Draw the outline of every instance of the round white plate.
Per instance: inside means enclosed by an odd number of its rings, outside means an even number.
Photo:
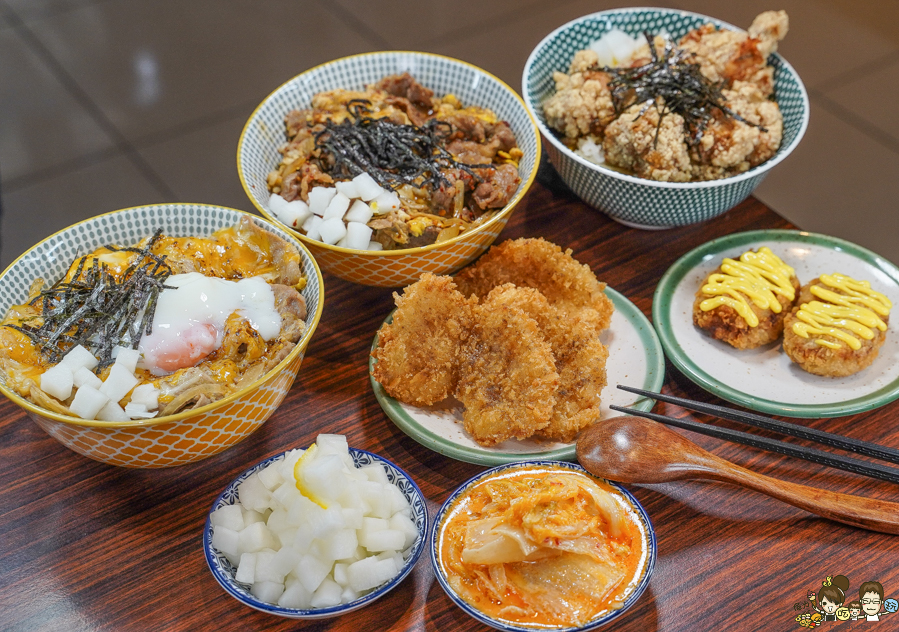
[[[692,307],[696,292],[706,276],[716,269],[724,257],[738,258],[745,251],[767,246],[795,271],[800,283],[804,284],[821,275],[839,272],[860,280],[870,281],[873,288],[887,295],[894,305],[899,305],[899,268],[887,260],[859,246],[834,237],[789,230],[762,230],[735,234],[711,241],[688,253],[672,265],[658,284],[653,300],[653,319],[666,354],[673,364],[690,379],[708,391],[724,399],[761,412],[793,417],[837,417],[877,408],[899,397],[899,337],[893,324],[878,357],[871,366],[852,376],[841,378],[820,377],[806,372],[790,361],[779,342],[750,350],[739,350],[706,335],[692,324]]]

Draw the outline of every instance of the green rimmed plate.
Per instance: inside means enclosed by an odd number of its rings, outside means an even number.
[[[692,324],[692,309],[695,293],[706,276],[719,266],[724,257],[737,257],[747,250],[767,246],[795,270],[800,282],[804,284],[822,274],[840,272],[861,280],[869,280],[874,288],[886,294],[894,305],[899,304],[899,267],[870,251],[841,239],[818,234],[787,230],[761,230],[734,234],[711,241],[689,252],[672,265],[659,282],[654,296],[652,316],[667,357],[687,377],[706,390],[724,399],[760,412],[793,417],[836,417],[874,409],[899,398],[899,336],[890,331],[875,363],[855,375],[843,378],[826,378],[807,373],[791,362],[778,343],[751,350],[740,351],[705,335]]]
[[[462,429],[462,404],[454,398],[427,408],[404,404],[389,396],[371,374],[374,359],[370,358],[370,378],[376,398],[386,414],[403,432],[424,446],[448,457],[471,463],[491,466],[529,459],[575,460],[575,444],[530,440],[522,441],[510,440],[489,448],[481,447]],[[664,379],[664,357],[661,345],[650,322],[634,304],[617,291],[607,288],[606,292],[616,308],[609,329],[603,333],[602,339],[609,349],[609,358],[607,362],[607,385],[602,394],[602,418],[619,415],[608,408],[609,404],[634,407],[644,411],[650,410],[654,401],[641,398],[635,400],[634,396],[615,388],[615,384],[625,384],[653,391],[660,390]],[[373,352],[377,347],[378,340],[377,334],[371,347]],[[385,322],[392,322],[392,313]]]

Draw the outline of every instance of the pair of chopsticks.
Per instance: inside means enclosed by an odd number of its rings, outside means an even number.
[[[810,461],[816,463],[899,484],[899,469],[776,440],[709,424],[611,405],[611,409],[650,419],[669,425],[725,440]],[[808,440],[854,453],[871,457],[899,465],[899,450],[762,416],[755,414],[625,386],[617,385],[619,389],[656,400],[678,405],[686,409],[708,414],[789,436]]]

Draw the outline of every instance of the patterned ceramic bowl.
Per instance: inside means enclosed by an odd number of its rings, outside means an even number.
[[[294,619],[322,619],[336,617],[359,609],[373,602],[392,590],[411,572],[426,546],[426,535],[428,528],[427,510],[424,497],[418,486],[408,474],[386,459],[367,451],[350,448],[350,453],[357,468],[378,464],[385,468],[388,480],[397,486],[412,508],[412,520],[415,524],[419,534],[418,538],[411,546],[403,568],[398,575],[369,593],[349,603],[336,606],[313,609],[300,609],[283,607],[261,601],[251,594],[249,585],[240,583],[235,580],[237,569],[226,557],[212,546],[213,527],[208,517],[204,528],[203,544],[206,561],[215,579],[228,594],[247,606],[266,613]],[[226,505],[232,505],[239,502],[237,487],[254,473],[266,467],[273,462],[283,459],[286,453],[281,453],[258,464],[243,473],[229,485],[213,504],[210,513]]]
[[[769,62],[774,69],[775,96],[784,117],[783,141],[777,153],[766,162],[742,174],[721,180],[685,183],[658,182],[627,175],[593,163],[577,155],[565,146],[546,124],[542,103],[554,93],[553,71],[567,72],[573,56],[614,27],[637,37],[643,32],[657,33],[665,29],[675,40],[708,21],[723,29],[739,30],[730,24],[699,14],[665,8],[632,8],[600,12],[577,19],[558,28],[541,41],[531,54],[525,66],[522,81],[525,102],[546,141],[546,149],[551,162],[569,187],[588,204],[606,213],[615,220],[634,227],[660,229],[701,222],[725,212],[747,198],[772,168],[792,152],[804,134],[809,120],[809,102],[804,86],[794,69],[778,54],[771,55]]]
[[[439,96],[452,92],[465,105],[475,105],[491,109],[502,119],[509,123],[524,154],[519,165],[521,183],[510,203],[490,220],[470,231],[439,244],[401,250],[368,252],[327,245],[294,232],[306,245],[323,269],[349,281],[372,286],[401,287],[415,282],[423,272],[443,274],[454,272],[474,260],[492,244],[506,224],[512,212],[533,182],[540,159],[540,135],[520,96],[498,78],[466,62],[428,53],[391,51],[357,55],[340,59],[312,68],[288,81],[266,98],[251,116],[240,137],[237,158],[239,175],[245,191],[258,210],[268,218],[277,221],[268,208],[269,193],[265,177],[281,162],[278,148],[285,143],[284,117],[292,109],[309,107],[312,96],[318,92],[340,88],[359,89],[386,76],[408,71],[423,85]]]
[[[620,617],[636,602],[648,586],[654,569],[657,547],[654,529],[646,511],[633,495],[618,484],[594,477],[578,464],[558,461],[544,461],[523,461],[502,465],[483,472],[470,479],[457,489],[443,504],[435,517],[429,550],[432,564],[438,582],[453,602],[469,615],[484,624],[504,632],[533,632],[537,630],[559,632],[584,632],[598,628]],[[588,476],[611,486],[620,496],[620,500],[637,522],[644,537],[645,548],[636,573],[620,607],[608,609],[580,627],[561,627],[549,625],[527,625],[492,617],[463,599],[450,585],[445,565],[441,562],[444,533],[448,520],[458,510],[467,511],[468,505],[460,505],[473,487],[491,479],[500,479],[524,470],[570,471]]]
[[[307,328],[297,345],[281,363],[251,385],[209,405],[174,415],[151,419],[125,422],[92,421],[55,413],[31,403],[0,383],[0,391],[20,407],[42,428],[65,446],[85,456],[108,464],[138,468],[168,467],[197,461],[220,452],[242,440],[261,426],[281,403],[294,381],[310,339],[318,324],[323,306],[323,285],[320,270],[305,248],[289,232],[262,219],[234,209],[196,204],[159,204],[125,209],[97,216],[64,229],[41,242],[23,254],[0,275],[0,314],[5,314],[11,305],[21,304],[27,297],[30,285],[37,276],[52,280],[61,278],[74,259],[107,244],[133,244],[162,227],[165,234],[175,236],[208,235],[218,229],[234,225],[242,216],[250,216],[258,225],[295,245],[300,252],[308,286],[302,291],[308,309]]]

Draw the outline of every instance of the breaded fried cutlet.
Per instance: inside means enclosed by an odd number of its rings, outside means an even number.
[[[524,439],[549,426],[555,404],[559,381],[550,345],[544,338],[536,321],[519,308],[510,305],[494,304],[488,301],[472,307],[473,327],[459,354],[457,397],[464,405],[463,428],[482,446],[491,446],[510,438]]]
[[[379,332],[378,346],[373,355],[377,361],[373,369],[373,376],[390,395],[403,402],[418,405],[431,405],[448,397],[455,391],[457,379],[456,365],[459,348],[471,329],[472,305],[456,288],[453,278],[424,273],[419,281],[405,288],[403,295],[394,294],[397,307],[391,324],[384,324]]]
[[[828,377],[842,377],[852,375],[871,365],[877,357],[886,337],[891,303],[886,296],[871,289],[870,282],[856,280],[841,274],[821,276],[801,288],[797,305],[786,318],[783,345],[785,353],[804,370],[813,374]]]
[[[493,288],[509,283],[522,287],[530,287],[538,290],[553,304],[568,312],[589,309],[596,311],[592,316],[600,328],[608,328],[613,310],[612,302],[604,293],[606,284],[598,281],[590,267],[575,260],[571,255],[571,250],[564,251],[558,246],[539,238],[522,238],[508,241],[493,247],[475,263],[457,274],[455,280],[460,291],[467,297],[475,295],[483,299]]]
[[[794,271],[765,246],[756,251],[745,252],[738,260],[725,258],[719,268],[707,277],[697,292],[693,307],[693,323],[716,339],[721,340],[738,349],[751,349],[776,341],[784,330],[784,319],[794,304],[800,285]]]
[[[565,442],[573,441],[579,431],[600,419],[600,395],[606,384],[606,362],[609,352],[600,340],[600,331],[591,320],[569,315],[552,305],[538,290],[506,284],[492,290],[485,301],[492,305],[505,305],[518,308],[535,319],[545,339],[550,345],[559,379],[559,387],[550,423],[538,433],[545,438]]]

